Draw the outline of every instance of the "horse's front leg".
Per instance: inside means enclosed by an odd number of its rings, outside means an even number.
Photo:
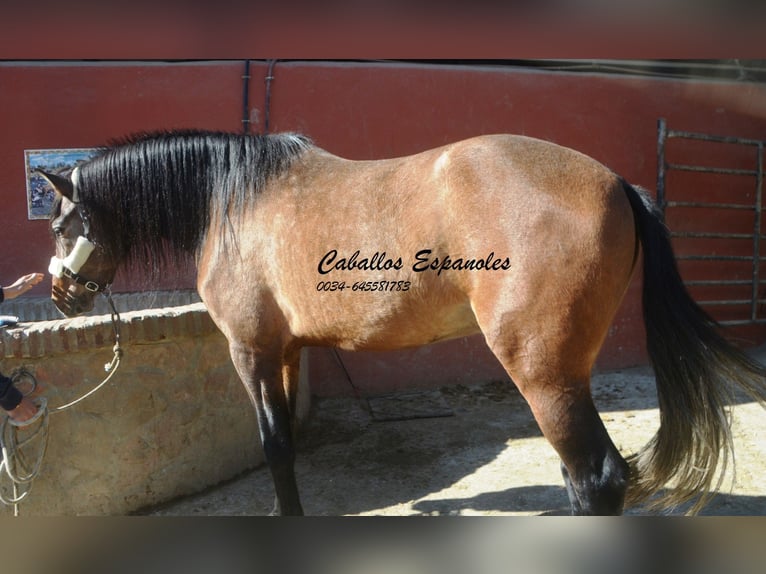
[[[283,383],[281,361],[277,353],[261,353],[240,343],[231,343],[230,347],[231,357],[255,408],[265,458],[272,474],[276,495],[275,506],[272,514],[281,515],[302,515],[303,511],[300,501],[294,471],[295,454],[291,421],[291,414]]]

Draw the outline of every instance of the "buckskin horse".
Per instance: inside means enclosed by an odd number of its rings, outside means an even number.
[[[765,369],[723,338],[716,323],[692,300],[682,283],[662,215],[646,191],[633,186],[594,159],[553,143],[515,135],[481,136],[401,158],[357,162],[335,156],[297,134],[247,135],[187,130],[127,136],[69,172],[45,175],[58,193],[50,222],[56,241],[51,299],[67,317],[91,310],[95,296],[110,285],[120,264],[166,266],[192,254],[197,265],[197,289],[211,316],[229,342],[231,358],[256,411],[265,457],[275,482],[275,514],[303,514],[294,472],[294,423],[300,349],[305,346],[330,346],[350,350],[391,350],[480,333],[527,402],[543,434],[561,458],[563,475],[573,514],[619,514],[625,506],[642,503],[659,510],[693,501],[692,512],[700,508],[719,484],[732,446],[727,407],[732,383],[762,403],[766,397]],[[661,424],[651,442],[625,460],[610,439],[591,398],[589,373],[640,259],[643,263],[643,304],[648,350],[655,372]]]

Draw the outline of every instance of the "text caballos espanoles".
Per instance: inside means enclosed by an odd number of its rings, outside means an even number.
[[[511,266],[511,260],[507,257],[503,258],[497,257],[493,251],[483,258],[470,258],[458,257],[454,258],[450,255],[434,256],[432,249],[422,249],[416,253],[410,266],[413,272],[419,273],[435,271],[438,275],[447,270],[462,271],[497,271],[508,270]],[[356,250],[348,256],[343,256],[335,249],[330,249],[320,260],[317,267],[318,272],[323,275],[336,271],[380,271],[401,270],[404,266],[404,261],[402,257],[389,257],[386,252],[376,252],[369,257],[361,255],[360,250]]]

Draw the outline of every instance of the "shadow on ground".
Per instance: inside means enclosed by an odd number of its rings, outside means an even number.
[[[459,386],[442,388],[441,393],[453,416],[381,422],[374,421],[366,401],[347,397],[318,400],[299,440],[296,473],[305,512],[309,515],[343,515],[568,514],[568,502],[555,452],[542,437],[528,407],[514,387],[505,381],[469,387]],[[659,424],[653,378],[649,369],[641,368],[594,376],[593,396],[612,438],[623,454],[634,452],[651,439]],[[723,493],[714,498],[703,514],[736,515],[766,515],[766,488],[761,485],[766,466],[761,439],[766,426],[761,410],[744,401],[733,408],[744,417],[734,438],[738,465],[745,464],[747,472],[737,474],[737,482],[724,482]],[[207,491],[140,513],[159,515],[266,515],[273,506],[273,488],[269,470],[262,467]]]

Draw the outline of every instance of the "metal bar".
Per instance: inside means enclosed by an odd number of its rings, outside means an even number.
[[[743,286],[752,284],[750,280],[690,280],[683,283],[687,286],[736,286],[738,285]]]
[[[734,320],[720,321],[719,323],[720,325],[729,327],[734,326],[748,325],[757,324],[766,324],[766,319],[761,319],[751,320]]]
[[[753,205],[718,203],[697,202],[685,201],[666,201],[666,207],[686,207],[699,208],[722,209],[732,209],[747,210],[751,211],[755,209]]]
[[[682,260],[716,261],[750,261],[753,259],[749,256],[736,256],[714,255],[701,255],[691,254],[689,255],[677,255],[675,259]]]
[[[264,125],[263,134],[269,134],[270,126],[271,97],[272,85],[274,79],[274,68],[277,62],[277,59],[269,59],[268,64],[267,73],[265,79],[265,90],[264,113]]]
[[[752,297],[751,320],[757,319],[758,303],[757,299],[758,294],[760,267],[760,247],[762,208],[763,152],[763,143],[758,145],[756,157],[757,171],[756,188],[754,234],[753,261]]]
[[[666,175],[665,150],[665,143],[667,135],[666,122],[665,118],[658,118],[658,140],[657,163],[658,168],[657,191],[657,204],[664,218],[667,205],[665,197],[665,179]]]
[[[671,237],[686,238],[722,239],[744,239],[753,240],[754,236],[751,234],[727,233],[707,232],[671,232]]]
[[[665,169],[672,169],[682,171],[706,173],[712,173],[728,175],[738,175],[757,176],[758,172],[755,170],[750,170],[730,168],[725,168],[702,166],[698,166],[683,164],[668,163]]]
[[[729,136],[722,136],[675,130],[667,130],[666,134],[666,138],[678,138],[691,139],[721,143],[725,143],[760,146],[763,142],[759,140]]]
[[[243,134],[250,134],[250,117],[249,106],[250,64],[250,60],[246,59],[244,63],[244,72],[242,78],[243,82],[242,91],[243,92],[242,97],[243,106],[242,115]]]
[[[643,75],[656,78],[660,77],[683,78],[687,79],[698,78],[709,79],[713,77],[720,79],[737,80],[751,74],[758,78],[762,76],[765,70],[759,63],[753,64],[734,60],[730,63],[718,61],[708,61],[692,62],[686,61],[628,60],[592,59],[538,59],[534,60],[517,60],[515,65],[527,66],[531,64],[547,70],[570,71],[612,72]],[[501,65],[505,62],[499,61]]]
[[[745,299],[743,300],[719,300],[697,301],[697,304],[701,306],[724,306],[751,305],[752,301],[749,299]]]

